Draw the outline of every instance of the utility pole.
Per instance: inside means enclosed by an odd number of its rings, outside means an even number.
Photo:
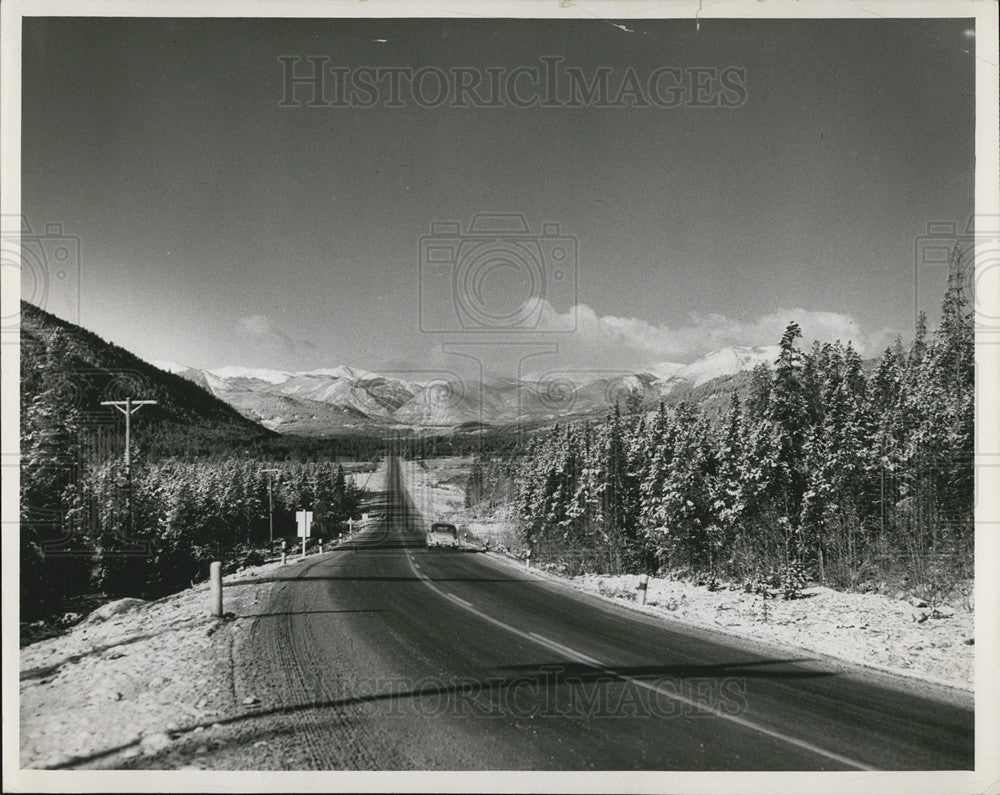
[[[280,469],[265,469],[261,471],[268,475],[269,512],[269,550],[273,549],[273,542],[274,538],[273,533],[273,492],[272,475],[280,472]]]
[[[113,406],[124,414],[125,418],[125,460],[126,474],[129,475],[131,462],[130,443],[130,434],[131,416],[143,406],[157,404],[157,400],[133,400],[130,396],[123,401],[102,401],[100,405],[108,405]]]
[[[113,406],[125,415],[125,450],[124,454],[126,478],[126,497],[130,537],[133,529],[131,489],[131,453],[130,448],[131,430],[131,415],[144,406],[157,404],[157,400],[133,400],[130,396],[122,401],[102,401],[100,405]]]

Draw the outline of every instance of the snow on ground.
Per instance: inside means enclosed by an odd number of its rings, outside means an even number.
[[[236,697],[232,657],[260,609],[269,601],[271,584],[253,581],[281,565],[272,563],[226,576],[224,609],[231,614],[228,621],[209,617],[208,583],[156,601],[126,600],[104,606],[64,635],[24,647],[20,653],[20,761],[23,768],[41,768],[75,764],[99,764],[106,755],[118,759],[155,753],[188,733],[197,733],[208,750],[214,741],[213,722],[253,711],[253,704]],[[973,612],[960,606],[919,607],[877,594],[840,593],[824,588],[807,589],[805,598],[787,601],[728,589],[711,591],[705,586],[659,578],[650,580],[647,605],[641,606],[636,576],[589,575],[563,580],[574,587],[634,606],[638,610],[741,637],[831,656],[843,660],[971,690],[974,671]],[[426,519],[447,517],[481,540],[492,537],[491,549],[503,548],[514,527],[500,512],[481,520],[466,520],[462,479],[467,460],[455,458],[426,462],[402,461],[403,479]],[[384,489],[385,462],[371,477],[370,489]]]
[[[949,607],[917,607],[908,602],[873,593],[844,593],[820,586],[803,590],[803,598],[788,600],[747,593],[737,585],[713,591],[706,586],[660,578],[649,579],[646,610],[701,627],[777,645],[798,648],[850,662],[949,685],[972,691],[974,675],[974,646],[966,643],[974,638],[974,614]],[[577,588],[618,600],[640,603],[639,576],[583,575],[569,580]]]
[[[281,565],[274,562],[224,577],[224,610],[231,614],[227,620],[210,617],[208,583],[156,601],[122,600],[104,605],[64,635],[23,647],[20,653],[20,763],[23,768],[48,768],[79,762],[117,750],[124,759],[158,751],[189,731],[204,733],[206,748],[211,741],[211,722],[247,711],[248,706],[235,701],[231,651],[267,600],[271,585],[252,581]]]
[[[353,463],[345,464],[345,480],[360,488],[373,492],[380,492],[385,490],[385,477],[387,469],[387,461],[383,459],[372,472],[368,463]]]
[[[456,516],[464,509],[465,501],[464,480],[467,474],[470,458],[452,457],[425,461],[407,460],[400,460],[400,469],[404,485],[420,514],[428,524],[436,520],[455,521]]]
[[[558,579],[581,590],[619,602],[626,602],[641,611],[730,635],[829,656],[853,663],[972,691],[974,676],[974,611],[966,604],[919,606],[924,604],[873,593],[845,593],[822,587],[806,588],[803,598],[788,600],[747,593],[737,584],[712,591],[705,585],[659,577],[649,580],[646,605],[642,606],[638,575],[587,575]],[[516,527],[508,509],[496,509],[486,516],[464,509],[463,468],[468,466],[469,459],[452,458],[428,460],[419,466],[416,462],[405,462],[403,469],[404,482],[416,501],[440,515],[448,515],[471,540],[489,549],[520,556],[515,538]],[[418,500],[416,486],[423,494]]]

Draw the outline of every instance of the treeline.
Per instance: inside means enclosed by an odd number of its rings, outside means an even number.
[[[386,450],[407,460],[417,460],[427,458],[480,455],[495,456],[508,456],[516,454],[520,448],[522,436],[521,429],[514,426],[495,427],[459,428],[453,433],[430,435],[420,435],[413,433],[400,433],[386,439],[384,443]]]
[[[733,394],[729,411],[713,420],[691,402],[646,413],[636,396],[611,411],[603,422],[561,427],[531,441],[514,466],[521,539],[536,561],[551,561],[570,569],[614,573],[668,570],[744,580],[771,578],[791,587],[809,577],[849,588],[893,578],[904,586],[941,587],[972,574],[973,533],[974,343],[972,311],[962,289],[961,267],[955,266],[945,299],[940,327],[931,335],[922,316],[908,351],[897,341],[867,374],[852,345],[814,343],[806,352],[800,349],[801,330],[794,322],[784,331],[776,364],[755,369],[745,395]],[[483,463],[478,463],[469,484],[478,499],[484,497]]]

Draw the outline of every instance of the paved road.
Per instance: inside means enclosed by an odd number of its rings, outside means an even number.
[[[201,762],[216,768],[355,769],[622,769],[739,770],[966,769],[973,767],[973,713],[969,707],[888,687],[883,681],[791,653],[770,653],[707,633],[679,628],[579,593],[482,554],[424,549],[421,523],[402,487],[398,462],[389,460],[386,521],[363,532],[357,544],[281,569],[271,603],[257,619],[239,655],[236,696],[254,692],[263,700],[255,716],[228,724],[229,741]]]

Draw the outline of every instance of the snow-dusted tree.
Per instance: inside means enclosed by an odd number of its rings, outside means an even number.
[[[765,416],[771,424],[778,452],[778,462],[781,468],[781,479],[779,485],[779,514],[793,524],[798,522],[806,479],[805,463],[803,457],[803,447],[808,429],[807,402],[803,384],[803,357],[797,346],[797,340],[802,336],[798,323],[790,322],[782,336],[767,408]]]

